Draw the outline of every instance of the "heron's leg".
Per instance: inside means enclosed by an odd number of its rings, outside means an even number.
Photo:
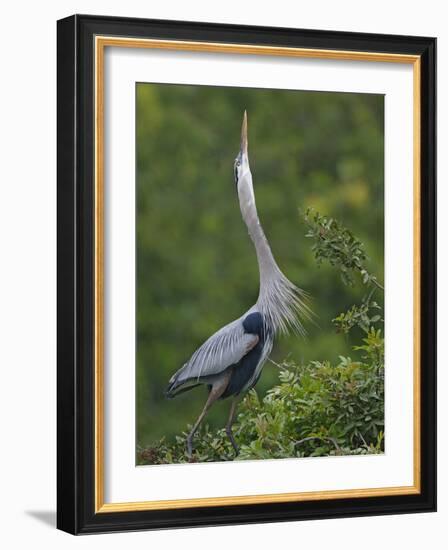
[[[231,373],[230,372],[213,383],[213,384],[208,397],[205,405],[202,411],[192,429],[187,438],[187,456],[191,458],[193,450],[193,438],[196,432],[204,418],[213,404],[224,392],[229,382]]]
[[[239,448],[234,438],[232,430],[232,425],[235,419],[237,407],[241,398],[240,396],[235,396],[232,401],[230,411],[229,417],[226,426],[226,432],[229,439],[234,449],[236,457],[239,452]]]
[[[212,405],[220,396],[215,397],[212,390],[211,390],[205,405],[195,424],[194,425],[187,438],[187,455],[190,459],[192,457],[193,447],[193,438],[202,421],[206,415],[208,411]]]

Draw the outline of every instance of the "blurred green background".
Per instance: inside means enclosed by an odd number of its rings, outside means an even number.
[[[244,312],[256,301],[258,293],[258,269],[254,250],[241,217],[233,177],[233,162],[239,148],[242,113],[248,109],[249,154],[259,215],[279,266],[290,279],[313,296],[312,306],[318,317],[318,327],[307,324],[308,338],[287,337],[277,341],[272,357],[276,362],[288,357],[298,362],[312,360],[334,360],[340,355],[357,356],[351,347],[359,335],[353,334],[353,340],[336,332],[330,320],[359,300],[363,292],[360,284],[352,288],[344,286],[337,271],[328,266],[316,267],[299,211],[311,206],[323,214],[338,218],[365,244],[370,270],[383,283],[384,104],[382,95],[293,91],[138,83],[136,91],[137,174],[137,411],[137,445],[144,447],[164,436],[170,441],[196,419],[206,399],[206,388],[197,388],[170,401],[164,398],[164,391],[171,376],[212,333]],[[230,403],[224,399],[214,406],[206,419],[212,428],[221,428],[226,420]],[[262,394],[278,381],[278,369],[268,362],[255,389]]]

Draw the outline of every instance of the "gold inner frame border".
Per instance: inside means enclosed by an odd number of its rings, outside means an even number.
[[[94,504],[95,513],[121,512],[269,503],[293,502],[416,494],[421,493],[421,425],[420,420],[421,398],[420,375],[421,364],[420,319],[421,306],[420,301],[421,251],[420,241],[421,165],[421,99],[420,95],[421,77],[421,56],[389,53],[317,49],[206,42],[131,38],[108,36],[96,36],[94,40],[94,58],[95,64],[94,89],[95,168],[94,181],[95,211],[94,232],[95,267],[94,286],[95,303],[94,318],[94,397],[95,401],[94,442],[95,465],[94,470],[94,485],[95,489]],[[413,276],[413,331],[414,339],[413,362],[413,462],[413,485],[405,486],[253,495],[111,503],[104,503],[104,55],[106,47],[137,48],[168,50],[242,54],[375,62],[404,63],[413,65],[413,244],[414,255]]]

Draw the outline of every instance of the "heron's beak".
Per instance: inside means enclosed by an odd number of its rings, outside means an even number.
[[[248,155],[248,149],[247,128],[247,116],[246,109],[244,112],[242,125],[241,132],[241,144],[240,151],[242,155]]]

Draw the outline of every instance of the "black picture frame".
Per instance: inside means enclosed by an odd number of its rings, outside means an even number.
[[[58,290],[57,295],[58,337],[57,410],[58,422],[57,491],[58,495],[57,527],[72,534],[168,528],[362,516],[436,511],[436,177],[436,38],[261,27],[78,15],[57,21],[57,82],[58,104],[57,110],[58,246]],[[95,460],[94,321],[95,299],[94,291],[95,263],[94,231],[95,217],[94,190],[95,136],[94,121],[94,39],[96,35],[287,47],[418,55],[421,61],[421,280],[421,315],[420,319],[421,349],[421,482],[419,494],[238,505],[95,513]]]

